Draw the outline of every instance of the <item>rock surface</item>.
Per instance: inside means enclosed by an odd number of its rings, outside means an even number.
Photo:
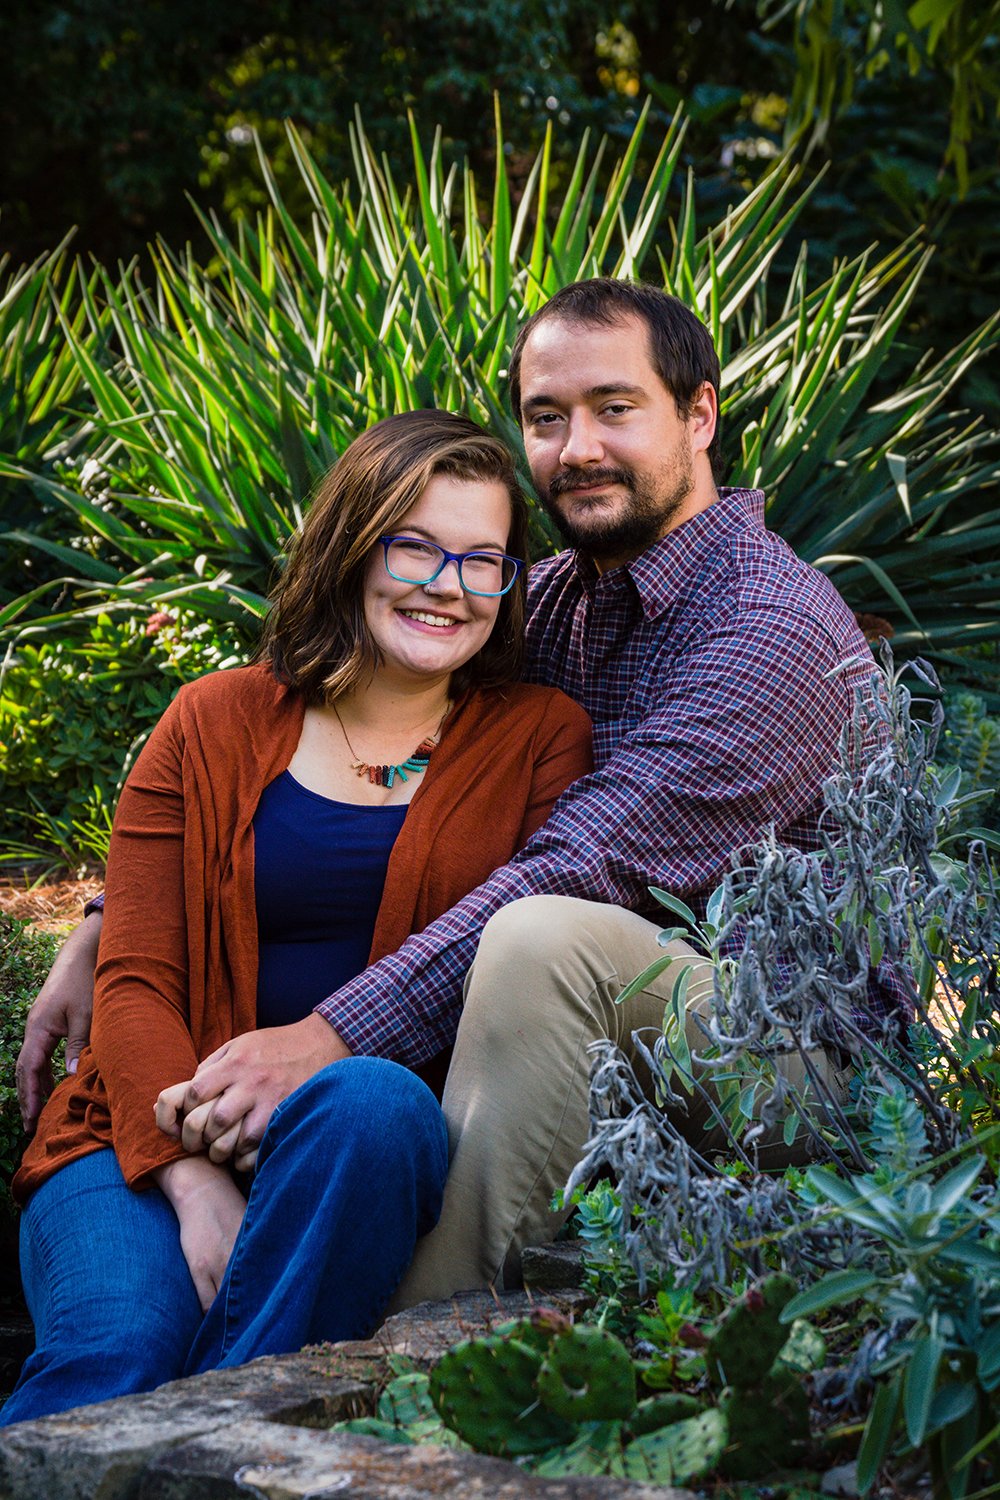
[[[0,1500],[247,1500],[301,1500],[350,1495],[353,1500],[427,1500],[442,1495],[542,1500],[683,1500],[689,1492],[610,1479],[540,1479],[505,1461],[426,1446],[387,1445],[370,1438],[327,1431],[332,1422],[371,1412],[388,1370],[387,1355],[404,1355],[426,1368],[453,1342],[525,1311],[536,1301],[524,1292],[498,1298],[486,1293],[468,1293],[444,1303],[427,1304],[391,1318],[373,1339],[310,1349],[168,1384],[149,1394],[126,1397],[0,1430]],[[570,1291],[545,1297],[568,1311],[584,1300],[582,1292]]]

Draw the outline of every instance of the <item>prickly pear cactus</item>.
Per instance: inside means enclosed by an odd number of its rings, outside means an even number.
[[[537,1379],[542,1363],[542,1350],[534,1345],[537,1333],[525,1320],[485,1337],[462,1342],[446,1353],[431,1370],[429,1388],[432,1401],[445,1423],[480,1452],[503,1456],[529,1454],[569,1442],[575,1434],[573,1425],[538,1403]]]
[[[622,1478],[625,1474],[623,1455],[624,1441],[622,1421],[594,1421],[581,1424],[575,1438],[567,1445],[553,1449],[527,1461],[533,1473],[548,1477],[579,1475],[605,1475]]]
[[[809,1412],[808,1399],[796,1371],[778,1366],[756,1384],[735,1386],[726,1393],[721,1404],[729,1428],[729,1443],[722,1466],[728,1476],[739,1479],[751,1479],[765,1475],[776,1469],[794,1467],[800,1459],[802,1447],[809,1439]]]
[[[545,1406],[560,1417],[572,1422],[622,1420],[630,1416],[636,1404],[636,1375],[631,1357],[625,1345],[611,1333],[599,1327],[580,1325],[571,1327],[552,1340],[538,1375],[538,1396]]]
[[[630,1479],[658,1484],[685,1483],[706,1473],[717,1466],[727,1443],[728,1431],[725,1415],[718,1409],[711,1409],[700,1414],[671,1424],[661,1429],[636,1438],[624,1450],[624,1474]]]
[[[752,1287],[724,1315],[710,1340],[705,1356],[709,1378],[720,1385],[748,1387],[758,1382],[766,1376],[789,1336],[789,1329],[779,1321],[781,1311],[796,1292],[795,1282],[786,1274],[774,1274]]]
[[[823,1334],[804,1319],[797,1319],[791,1325],[788,1338],[777,1358],[776,1364],[805,1374],[820,1369],[825,1363],[827,1352],[827,1343]]]
[[[672,1423],[699,1414],[705,1407],[697,1398],[681,1392],[671,1392],[658,1395],[639,1403],[628,1419],[628,1427],[634,1438],[655,1431]]]

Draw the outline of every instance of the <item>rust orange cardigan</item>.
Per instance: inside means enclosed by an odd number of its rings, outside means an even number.
[[[185,1153],[153,1123],[153,1103],[162,1088],[191,1077],[199,1061],[232,1037],[255,1028],[257,955],[252,822],[262,790],[287,767],[300,737],[305,703],[260,665],[217,673],[183,687],[155,729],[128,777],[117,811],[107,870],[107,905],[98,960],[91,1043],[81,1056],[77,1073],[61,1082],[49,1100],[12,1186],[20,1202],[58,1168],[101,1147],[113,1145],[128,1184],[147,1187],[152,1170]],[[544,821],[557,795],[591,767],[590,723],[581,709],[557,690],[516,684],[506,689],[468,693],[456,703],[408,811],[390,859],[369,961],[394,951],[508,860]]]

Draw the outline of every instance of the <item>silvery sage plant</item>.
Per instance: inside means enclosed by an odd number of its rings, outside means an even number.
[[[916,1104],[927,1162],[962,1151],[973,1132],[1000,1120],[998,980],[1000,905],[986,837],[972,840],[963,862],[947,856],[949,825],[962,804],[959,772],[938,772],[933,759],[942,721],[936,677],[924,662],[897,669],[885,645],[870,693],[858,698],[841,743],[840,768],[826,782],[820,847],[810,853],[784,847],[769,833],[736,860],[700,918],[669,892],[652,893],[685,926],[665,929],[661,944],[682,936],[714,963],[714,1003],[705,1014],[687,1017],[687,968],[678,973],[659,1036],[633,1040],[653,1079],[656,1104],[645,1097],[629,1060],[608,1042],[595,1045],[590,1097],[591,1135],[567,1191],[609,1169],[622,1191],[626,1244],[638,1269],[651,1262],[682,1286],[724,1286],[739,1270],[759,1271],[763,1253],[803,1275],[850,1266],[865,1246],[863,1227],[759,1171],[776,1140],[800,1160],[824,1159],[832,1169],[866,1173],[877,1168],[894,1098]],[[871,989],[871,971],[890,964],[906,1001],[890,1010]],[[822,1046],[840,1060],[851,1090],[834,1087],[813,1060]],[[666,954],[623,991],[623,999],[678,961]],[[695,1100],[712,1133],[698,1137],[686,1118]],[[801,1060],[802,1083],[788,1082],[781,1064],[793,1054]],[[917,700],[903,677],[911,671],[928,695]],[[877,744],[861,765],[855,746]]]

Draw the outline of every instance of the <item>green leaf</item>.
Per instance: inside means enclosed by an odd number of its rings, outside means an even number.
[[[679,961],[675,956],[665,955],[662,958],[655,960],[638,975],[633,978],[616,997],[615,1003],[620,1004],[645,990],[649,984],[668,968],[672,964]]]
[[[993,1390],[1000,1382],[1000,1320],[992,1324],[978,1341],[977,1368],[979,1379],[986,1390]]]
[[[648,889],[650,893],[658,903],[680,917],[692,928],[697,928],[697,918],[691,909],[679,898],[659,887],[650,886]]]
[[[945,1347],[944,1340],[934,1333],[927,1333],[916,1340],[905,1369],[903,1400],[905,1423],[910,1443],[918,1448],[924,1440],[937,1383],[937,1377]]]
[[[798,1318],[805,1318],[835,1306],[841,1306],[856,1300],[869,1290],[878,1285],[878,1276],[871,1272],[856,1270],[832,1272],[792,1299],[781,1311],[780,1318],[781,1323],[792,1323]]]
[[[876,1479],[889,1449],[895,1430],[899,1412],[902,1376],[897,1372],[892,1378],[877,1387],[859,1449],[857,1463],[857,1481],[860,1494],[864,1495],[870,1490]]]

